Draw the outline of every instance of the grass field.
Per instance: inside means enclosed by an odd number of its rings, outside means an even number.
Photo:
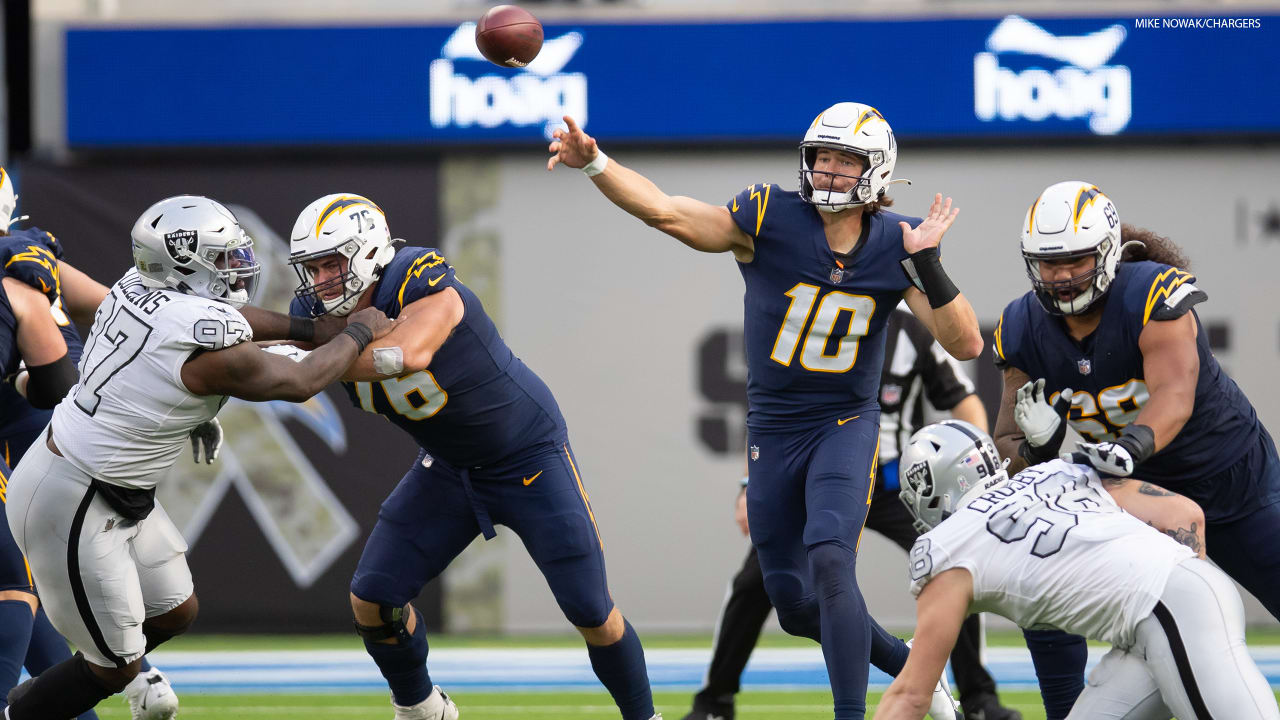
[[[252,720],[259,718],[278,720],[391,720],[392,714],[386,693],[292,693],[246,694],[185,692],[178,686],[182,706],[178,717],[190,720]],[[615,720],[619,714],[605,691],[484,692],[462,689],[451,693],[459,705],[462,720]],[[318,652],[359,648],[358,641],[347,635],[301,636],[202,636],[198,634],[166,644],[165,649],[188,651],[300,650]],[[743,691],[738,700],[737,720],[831,720],[829,691]],[[581,647],[576,637],[559,635],[539,637],[433,636],[432,648],[536,648]],[[689,711],[690,691],[656,691],[654,701],[667,720],[680,720]],[[1005,691],[1001,695],[1006,705],[1021,710],[1026,720],[1041,720],[1045,717],[1037,691]],[[708,648],[710,637],[694,635],[652,635],[645,638],[647,648]],[[118,697],[108,699],[97,709],[101,720],[129,720],[128,706]],[[772,633],[761,638],[761,647],[811,647],[810,642]],[[1021,645],[1021,635],[1015,632],[992,631],[987,638],[991,645]],[[1280,632],[1268,630],[1249,633],[1249,644],[1280,645]],[[873,718],[880,692],[868,695],[869,718]]]

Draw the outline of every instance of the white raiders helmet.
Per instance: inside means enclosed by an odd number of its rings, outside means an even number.
[[[953,419],[926,426],[914,434],[903,451],[899,462],[900,484],[900,499],[915,518],[914,526],[918,532],[924,533],[941,523],[970,498],[1007,479],[1006,462],[1002,462],[990,437],[970,423]]]
[[[869,204],[881,198],[891,182],[898,149],[891,127],[877,109],[860,103],[843,102],[832,106],[817,116],[806,133],[800,147],[801,164],[800,173],[800,195],[807,202],[826,212],[836,212]],[[863,161],[863,172],[847,192],[815,189],[813,182],[814,166],[818,151],[823,148],[835,150],[859,156]]]
[[[134,263],[141,275],[143,284],[155,288],[171,288],[181,292],[224,302],[238,308],[251,302],[256,292],[261,268],[254,255],[252,239],[246,234],[231,211],[218,202],[206,197],[185,195],[168,198],[152,205],[137,220],[131,232]]]
[[[309,204],[299,216],[291,233],[289,262],[299,276],[300,284],[295,294],[317,315],[330,314],[344,316],[351,312],[362,296],[379,278],[382,270],[393,258],[395,251],[384,213],[374,202],[360,195],[341,193],[325,196]],[[335,253],[346,259],[347,269],[343,275],[318,285],[313,280],[303,264]],[[343,293],[331,299],[324,299],[323,295],[341,285]]]
[[[1105,295],[1115,277],[1118,263],[1122,253],[1120,223],[1114,203],[1093,184],[1080,181],[1068,181],[1055,184],[1043,191],[1028,211],[1022,226],[1021,247],[1028,276],[1038,299],[1049,314],[1072,315],[1084,313]],[[1042,278],[1040,263],[1044,260],[1073,260],[1093,254],[1096,264],[1092,270],[1064,281],[1048,282]],[[1087,287],[1069,300],[1062,300],[1057,292],[1087,283]]]

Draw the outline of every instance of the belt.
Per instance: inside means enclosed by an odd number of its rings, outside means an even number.
[[[51,452],[60,457],[63,457],[62,453],[60,452],[53,439],[51,424],[47,430],[46,446]]]

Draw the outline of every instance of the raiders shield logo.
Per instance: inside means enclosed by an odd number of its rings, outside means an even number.
[[[838,268],[832,268],[830,272],[830,281],[834,284],[838,284],[842,281],[843,277],[843,273],[842,269]]]
[[[168,253],[177,263],[185,265],[190,262],[194,256],[197,244],[197,230],[181,230],[169,233],[164,236],[165,246]]]
[[[908,484],[915,492],[919,497],[927,497],[933,494],[934,485],[930,468],[927,462],[921,461],[910,466],[906,471],[904,476]]]
[[[753,445],[749,447],[750,455],[750,459],[754,461],[759,459],[760,451],[760,447]]]
[[[1083,358],[1078,360],[1077,364],[1079,373],[1083,375],[1089,375],[1091,372],[1091,360],[1088,358]]]

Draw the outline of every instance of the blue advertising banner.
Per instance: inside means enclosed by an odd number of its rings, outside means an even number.
[[[474,26],[69,29],[66,34],[67,141],[72,148],[170,146],[516,143],[536,141],[565,114],[573,115],[601,140],[661,143],[794,141],[821,110],[838,101],[853,100],[877,106],[902,138],[1049,138],[1280,133],[1280,15],[1245,18],[1027,18],[1014,16],[937,20],[547,25],[541,54],[523,70],[502,69],[482,59],[474,43]]]

